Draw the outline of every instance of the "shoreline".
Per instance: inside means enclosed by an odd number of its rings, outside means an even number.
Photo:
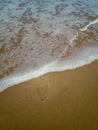
[[[90,64],[73,70],[66,70],[62,72],[55,72],[49,73],[32,80],[16,85],[7,89],[1,93],[0,94],[0,126],[2,130],[8,130],[12,129],[17,130],[17,129],[22,130],[33,130],[31,129],[38,130],[44,130],[42,129],[49,130],[47,129],[56,130],[60,129],[63,130],[65,129],[70,130],[77,130],[75,129],[84,130],[88,129],[90,130],[94,129],[94,130],[98,129],[98,60]]]
[[[76,69],[87,66],[90,64],[91,64],[96,61],[98,60],[96,58],[96,60],[86,63],[88,64],[83,64],[79,66],[77,66],[77,64],[72,68],[68,67],[70,68],[66,69],[66,64],[64,68],[62,66],[57,68],[58,64],[55,68],[53,66],[51,67],[52,64],[55,64],[53,63],[51,63],[45,66],[40,69],[33,72],[29,72],[25,73],[27,72],[21,74],[17,74],[17,75],[12,74],[7,77],[1,79],[0,82],[0,93],[1,93],[7,89],[14,86],[27,82],[28,82],[37,78],[40,78],[42,76],[53,73],[58,73],[68,71],[78,70]]]

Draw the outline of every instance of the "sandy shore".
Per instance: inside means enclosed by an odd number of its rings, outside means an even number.
[[[74,70],[70,70],[62,72],[50,73],[33,80],[17,85],[8,89],[1,93],[0,94],[0,130],[98,130],[98,61],[96,61],[88,65]]]

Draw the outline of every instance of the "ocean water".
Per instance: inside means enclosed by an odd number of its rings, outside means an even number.
[[[32,79],[49,72],[60,71],[76,68],[90,63],[93,61],[98,59],[98,0],[0,0],[0,92],[9,87],[22,82]]]

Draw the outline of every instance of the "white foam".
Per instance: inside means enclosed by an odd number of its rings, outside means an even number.
[[[45,74],[49,72],[57,72],[66,70],[70,69],[74,69],[78,67],[80,67],[84,65],[86,65],[92,62],[97,59],[98,59],[98,47],[93,48],[89,46],[90,47],[86,46],[88,47],[85,46],[78,50],[79,52],[77,56],[77,52],[74,52],[73,55],[68,57],[69,58],[63,59],[59,59],[49,64],[44,66],[45,67],[40,68],[33,72],[32,71],[32,70],[29,72],[15,74],[15,75],[13,74],[7,77],[0,80],[0,92],[1,92],[7,88],[20,83],[27,81],[31,79],[33,79]],[[91,55],[92,54],[94,55]]]
[[[80,48],[75,48],[74,45],[79,43],[75,43],[76,39],[80,37],[85,35],[85,31],[92,25],[98,23],[98,18],[91,22],[87,21],[86,17],[85,16],[87,12],[88,14],[88,7],[92,8],[90,13],[89,11],[88,19],[92,14],[92,9],[95,10],[94,6],[93,6],[96,2],[91,3],[87,1],[86,0],[86,5],[85,7],[85,2],[81,2],[82,6],[78,6],[77,2],[73,0],[69,2],[68,0],[65,0],[65,5],[69,5],[64,8],[62,8],[62,4],[61,0],[50,0],[45,3],[43,1],[37,2],[34,1],[36,0],[31,0],[32,2],[31,3],[26,1],[27,0],[18,1],[20,0],[13,0],[12,4],[8,4],[8,6],[4,6],[3,10],[1,10],[0,14],[0,18],[4,21],[0,23],[0,35],[4,37],[5,41],[5,42],[0,44],[0,48],[2,45],[6,43],[6,47],[9,51],[13,45],[10,41],[11,38],[15,38],[14,40],[19,38],[18,36],[18,32],[21,31],[22,27],[24,28],[24,35],[23,35],[21,43],[20,42],[21,47],[21,49],[19,45],[14,51],[14,47],[12,50],[0,55],[1,56],[0,61],[1,66],[3,66],[0,71],[0,75],[11,67],[15,67],[16,64],[20,65],[16,68],[14,72],[8,76],[0,80],[0,92],[6,89],[7,88],[19,83],[24,82],[37,77],[46,73],[51,72],[57,71],[61,71],[69,69],[73,69],[90,63],[95,60],[98,59],[98,46],[86,46],[82,47],[82,44]],[[73,54],[64,58],[62,58],[63,56],[70,48],[73,50]],[[77,27],[79,28],[80,27],[76,25],[84,25],[85,22],[90,22],[83,28],[78,30],[78,33],[77,31]],[[29,22],[28,18],[33,18],[34,20],[38,19],[38,21],[34,23],[27,23]],[[22,2],[24,3],[26,2],[28,3],[23,5],[26,5],[21,9],[18,5]],[[32,14],[33,12],[33,15],[29,17],[28,13],[25,12],[30,10]],[[3,62],[6,58],[9,62],[10,63],[6,64]],[[50,38],[44,38],[44,34],[48,34]],[[25,17],[28,22],[24,25]],[[91,41],[89,42],[93,42],[88,39],[88,41],[83,41],[87,45],[86,42]],[[39,6],[43,10],[39,12]],[[75,12],[76,14],[80,14],[79,16],[77,15],[73,15],[75,14],[71,12]],[[82,12],[83,8],[85,8],[85,12]],[[39,36],[37,36],[36,32],[38,32]],[[97,33],[93,36],[97,37]],[[83,16],[81,20],[80,15]],[[94,45],[98,41],[93,41],[95,42]],[[22,65],[19,64],[23,61]],[[90,30],[93,32],[94,34],[94,30]],[[33,48],[33,51],[31,51],[31,48]],[[53,55],[51,57],[51,55],[53,51]],[[55,9],[57,9],[57,13],[56,11]],[[10,29],[12,30],[10,33]],[[46,4],[46,6],[43,5]],[[60,11],[61,8],[61,13]],[[82,32],[84,33],[79,33]],[[55,55],[54,53],[55,50]],[[3,67],[3,72],[2,70]],[[30,70],[32,71],[27,71]]]
[[[89,28],[88,27],[94,24],[98,23],[98,18],[96,19],[93,21],[92,21],[83,28],[79,30],[81,31],[85,31]]]
[[[74,37],[70,40],[70,45],[73,46],[73,43],[79,35],[78,31],[76,34],[77,35],[72,36]]]

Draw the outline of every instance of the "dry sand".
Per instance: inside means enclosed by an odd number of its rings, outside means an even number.
[[[50,73],[33,80],[17,85],[8,89],[1,93],[0,94],[0,130],[98,130],[98,61],[96,61],[92,63],[83,67],[78,68],[74,70],[69,70],[62,72]]]

